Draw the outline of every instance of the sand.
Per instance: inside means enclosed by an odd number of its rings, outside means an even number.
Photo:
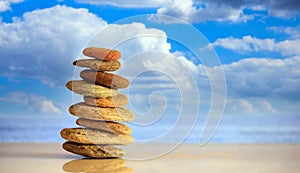
[[[208,144],[203,147],[199,147],[195,144],[184,144],[172,152],[155,159],[141,161],[123,160],[100,160],[81,159],[82,157],[67,153],[61,148],[61,144],[57,143],[0,143],[0,172],[11,173],[16,173],[20,172],[25,173],[44,172],[42,173],[79,172],[124,172],[151,173],[155,172],[159,173],[172,172],[203,172],[207,173],[220,172],[228,172],[233,173],[238,172],[265,173],[298,173],[300,169],[300,144]],[[147,144],[139,145],[133,144],[135,146],[128,149],[129,156],[135,153],[147,153],[146,156],[154,152],[159,148],[167,147],[169,144]]]

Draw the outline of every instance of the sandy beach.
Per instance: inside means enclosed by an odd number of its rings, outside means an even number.
[[[200,147],[195,144],[184,144],[175,150],[158,158],[144,161],[133,161],[128,159],[114,159],[108,160],[86,159],[66,152],[61,148],[61,144],[57,143],[0,143],[0,171],[6,173],[31,172],[57,173],[64,172],[131,172],[144,173],[157,172],[161,173],[170,172],[187,172],[194,171],[201,172],[242,172],[261,173],[259,172],[274,173],[280,172],[289,173],[298,173],[300,169],[300,144],[208,144],[204,147]],[[152,148],[153,152],[158,148],[166,144],[146,144],[142,145],[136,145],[127,152],[145,153],[145,148]],[[152,153],[148,149],[147,153]]]

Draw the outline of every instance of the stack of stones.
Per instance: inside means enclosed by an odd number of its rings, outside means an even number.
[[[86,56],[91,57],[91,59],[82,59],[74,61],[73,64],[80,67],[89,68],[81,71],[80,76],[83,80],[71,80],[66,84],[67,88],[76,93],[82,95],[84,101],[70,106],[69,111],[72,115],[79,117],[76,122],[76,124],[83,127],[77,128],[66,128],[61,131],[61,136],[68,141],[63,144],[64,149],[72,153],[88,157],[99,158],[121,157],[125,155],[125,151],[115,147],[112,145],[127,145],[132,143],[133,139],[130,135],[132,130],[124,124],[119,123],[133,121],[135,115],[129,110],[123,107],[127,105],[128,100],[125,95],[118,93],[118,89],[129,87],[129,81],[125,78],[109,72],[116,71],[121,67],[121,63],[118,61],[122,54],[116,50],[111,50],[103,48],[92,47],[83,49],[83,54]]]

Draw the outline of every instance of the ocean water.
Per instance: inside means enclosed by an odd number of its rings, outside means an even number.
[[[281,116],[271,118],[267,116],[265,117],[245,117],[241,118],[233,117],[224,117],[217,131],[209,142],[212,143],[300,143],[300,119],[296,116],[289,117]],[[0,142],[61,142],[65,141],[59,135],[60,130],[66,127],[76,127],[75,122],[76,118],[68,115],[63,116],[1,116],[0,119]],[[177,142],[183,140],[181,136],[187,136],[183,141],[187,143],[198,143],[199,141],[203,124],[200,123],[194,127],[191,133],[182,135],[177,132],[168,136],[166,139],[164,135],[168,134],[167,131],[173,128],[169,125],[161,125],[154,128],[139,127],[137,130],[134,126],[132,136],[138,141],[151,142],[156,142],[155,138],[160,136],[161,138],[160,142]],[[184,132],[187,128],[192,129],[191,127],[180,127]]]

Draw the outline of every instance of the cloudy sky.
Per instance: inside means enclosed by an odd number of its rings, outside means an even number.
[[[241,118],[245,115],[268,115],[271,121],[273,116],[293,117],[300,120],[298,113],[300,109],[300,33],[300,3],[296,0],[275,1],[271,0],[234,1],[204,0],[156,0],[152,1],[134,0],[130,1],[110,0],[52,0],[46,1],[24,0],[0,0],[0,50],[1,54],[0,69],[0,116],[27,115],[49,115],[61,116],[67,114],[67,108],[72,102],[72,95],[65,88],[65,83],[73,77],[74,68],[71,64],[80,54],[83,47],[90,43],[98,32],[108,28],[97,44],[105,46],[114,46],[119,39],[127,39],[139,34],[144,37],[134,39],[118,46],[123,54],[124,69],[135,69],[136,74],[125,70],[119,72],[130,78],[143,70],[150,70],[142,76],[140,80],[132,81],[131,96],[131,106],[138,112],[146,112],[150,109],[148,99],[153,108],[167,101],[170,114],[180,110],[179,92],[173,89],[177,87],[184,93],[183,102],[196,98],[193,85],[195,85],[200,96],[204,109],[210,106],[211,94],[208,73],[213,75],[219,71],[223,71],[226,80],[225,84],[214,78],[215,86],[224,86],[226,90],[226,102],[225,115]],[[183,48],[168,38],[170,33],[163,28],[152,28],[153,26],[137,22],[122,24],[115,22],[128,17],[146,14],[151,17],[159,14],[155,21],[165,26],[176,23],[179,19],[196,28],[204,35],[209,43],[206,47],[198,48],[211,51],[215,50],[221,63],[208,67],[202,62],[195,59],[196,56],[187,49]],[[144,55],[138,53],[147,51],[159,51],[159,55]],[[185,38],[185,33],[175,38],[180,40]],[[167,15],[178,19],[167,18],[160,15]],[[189,108],[193,106],[195,102],[187,103]],[[143,117],[137,121],[144,122]],[[164,111],[159,107],[158,112]],[[192,75],[192,81],[188,76]]]

